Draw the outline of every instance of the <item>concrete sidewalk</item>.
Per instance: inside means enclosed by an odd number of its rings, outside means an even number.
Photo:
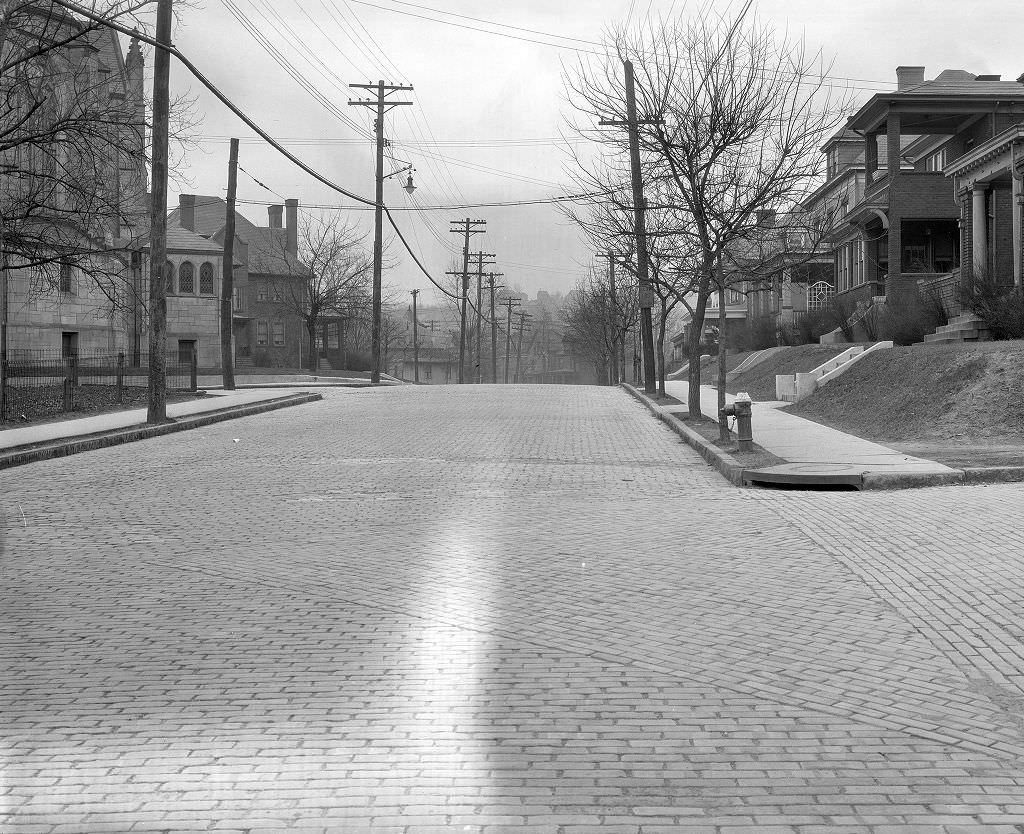
[[[823,482],[830,479],[838,483],[860,483],[892,481],[894,485],[908,485],[919,482],[940,483],[962,478],[963,472],[937,462],[909,455],[894,449],[860,438],[789,413],[785,402],[770,401],[752,403],[753,441],[769,452],[785,460],[788,464],[756,470],[764,475],[767,482],[775,474],[779,482]],[[705,415],[713,417],[717,414],[717,390],[709,386],[701,386],[701,406]],[[667,381],[666,392],[684,403],[688,400],[688,383],[680,381]],[[735,398],[727,393],[726,401],[732,403]]]

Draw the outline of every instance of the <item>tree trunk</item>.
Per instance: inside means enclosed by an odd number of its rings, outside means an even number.
[[[664,298],[661,299],[661,308],[659,320],[659,328],[656,353],[659,397],[666,397],[666,379],[664,346],[665,340],[667,319],[668,315],[667,300]]]
[[[719,285],[718,289],[719,305],[719,333],[717,398],[720,440],[725,441],[729,439],[728,421],[723,417],[721,413],[725,406],[725,394],[727,359],[727,324],[726,295],[724,279],[719,269]]]
[[[316,340],[316,317],[312,316],[306,319],[307,332],[309,340],[308,364],[310,372],[315,373],[318,369],[318,354]]]
[[[700,364],[700,354],[705,318],[705,313],[708,295],[708,290],[706,286],[698,289],[698,295],[691,320],[691,329],[687,343],[689,356],[688,377],[688,410],[690,414],[698,417],[702,416],[700,397],[701,371]]]

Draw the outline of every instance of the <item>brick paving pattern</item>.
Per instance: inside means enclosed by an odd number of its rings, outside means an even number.
[[[460,832],[795,834],[1024,833],[1024,537],[1017,522],[1024,500],[1020,484],[889,493],[786,493],[732,488],[624,392],[593,388],[409,388],[331,395],[321,403],[0,473],[3,550],[0,823],[2,833],[159,831]]]

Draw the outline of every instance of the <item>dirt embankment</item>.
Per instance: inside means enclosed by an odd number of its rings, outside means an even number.
[[[794,413],[902,450],[955,465],[1024,464],[1024,340],[943,345],[917,345],[878,351],[852,366],[850,370],[791,408]]]
[[[790,347],[772,355],[737,376],[727,384],[726,390],[734,394],[741,391],[748,392],[755,401],[776,400],[776,375],[810,371],[837,355],[850,348],[850,344],[836,345],[806,345]]]

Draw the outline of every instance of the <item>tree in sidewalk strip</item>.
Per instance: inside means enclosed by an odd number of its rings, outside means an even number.
[[[648,206],[656,199],[674,211],[680,226],[672,233],[688,238],[696,254],[688,348],[691,359],[698,356],[711,294],[724,295],[731,262],[749,239],[757,240],[765,211],[784,217],[796,211],[822,182],[825,161],[818,149],[842,121],[849,96],[834,93],[826,82],[829,66],[800,41],[778,36],[755,18],[751,1],[718,11],[708,2],[691,15],[649,23],[646,29],[612,31],[605,55],[591,63],[582,62],[567,81],[576,109],[594,124],[606,114],[624,112],[625,92],[618,75],[622,58],[632,58],[636,68],[637,106],[645,123],[640,128],[645,186],[649,183]],[[693,360],[689,367],[689,410],[700,415],[700,363]],[[578,131],[601,142],[610,150],[621,150],[623,136],[582,126]]]

